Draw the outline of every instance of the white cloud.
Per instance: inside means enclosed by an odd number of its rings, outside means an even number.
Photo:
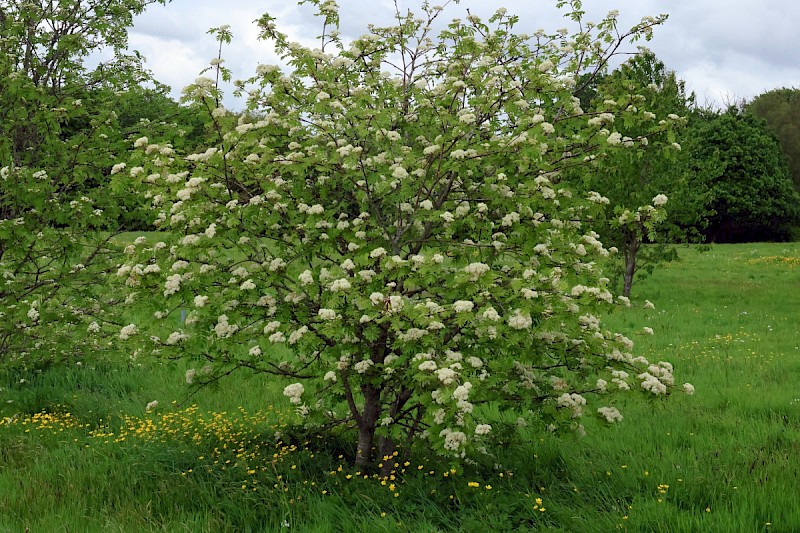
[[[588,0],[583,3],[589,19],[597,20],[612,9],[620,9],[619,28],[625,30],[645,16],[668,12],[670,17],[665,26],[656,30],[655,39],[645,44],[697,94],[701,104],[707,99],[723,105],[726,97],[749,98],[771,88],[800,86],[800,62],[796,53],[796,21],[800,19],[800,2],[735,0],[641,0],[635,3],[616,0]],[[147,66],[155,72],[156,78],[172,87],[175,94],[192,81],[217,53],[217,42],[205,32],[211,27],[229,23],[234,35],[233,44],[224,46],[223,55],[235,78],[248,78],[259,63],[278,63],[271,44],[258,40],[259,28],[253,23],[265,11],[276,17],[279,30],[307,45],[312,45],[321,28],[310,7],[276,0],[239,0],[235,3],[206,0],[174,0],[165,6],[154,6],[137,19],[129,41],[147,57]],[[394,3],[390,0],[341,0],[341,34],[352,38],[364,33],[369,22],[379,25],[393,23]],[[518,31],[532,33],[540,28],[551,30],[570,25],[555,7],[555,0],[509,0],[504,3],[509,12],[520,16]],[[447,6],[443,20],[466,15],[466,10],[486,18],[499,5],[482,0],[462,0],[460,4]],[[410,9],[420,13],[418,0],[397,0],[401,12]]]

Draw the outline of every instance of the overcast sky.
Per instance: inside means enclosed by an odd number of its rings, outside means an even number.
[[[667,23],[657,29],[653,40],[645,44],[696,93],[698,102],[720,105],[743,98],[749,99],[767,90],[783,87],[800,88],[800,33],[797,27],[800,20],[800,3],[796,0],[583,0],[588,20],[599,20],[611,9],[619,10],[620,30],[627,30],[645,15],[670,14]],[[185,85],[191,83],[216,54],[217,43],[206,33],[209,28],[229,24],[234,35],[233,43],[225,47],[223,55],[235,78],[248,78],[259,63],[274,64],[279,62],[269,43],[258,40],[258,29],[253,21],[266,11],[277,18],[279,29],[305,44],[312,44],[320,28],[309,5],[298,7],[290,0],[174,0],[165,6],[151,6],[146,13],[137,18],[130,34],[130,47],[140,51],[158,80],[171,86],[176,97]],[[462,0],[460,4],[447,6],[446,19],[465,16],[467,10],[486,18],[499,6],[520,17],[519,32],[532,33],[541,27],[549,32],[569,25],[555,6],[555,0],[509,0],[503,1]],[[393,0],[339,0],[342,18],[341,30],[344,35],[354,37],[365,33],[367,23],[384,24],[390,22],[395,9]],[[397,0],[401,10],[418,10],[419,0]],[[230,98],[226,98],[227,107],[243,107]]]

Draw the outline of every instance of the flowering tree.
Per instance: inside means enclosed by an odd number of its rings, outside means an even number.
[[[586,224],[603,208],[601,195],[576,196],[558,182],[560,173],[602,153],[615,136],[582,111],[573,93],[579,74],[600,71],[623,40],[648,35],[661,19],[646,19],[619,36],[614,14],[570,38],[565,31],[524,36],[512,32],[517,19],[500,10],[486,23],[473,16],[453,21],[435,36],[434,25],[441,9],[423,5],[423,17],[398,13],[397,22],[347,43],[337,34],[338,12],[333,1],[312,1],[324,22],[319,48],[311,49],[289,40],[267,15],[259,21],[263,37],[272,40],[292,70],[263,64],[248,83],[250,111],[230,127],[213,79],[201,78],[185,90],[188,97],[206,104],[220,140],[204,151],[177,158],[152,139],[138,138],[133,163],[157,212],[156,226],[164,230],[163,241],[137,240],[117,275],[140,296],[137,305],[158,317],[155,325],[129,324],[119,337],[148,344],[156,353],[205,360],[204,369],[187,373],[187,381],[201,383],[244,367],[286,378],[284,394],[311,427],[323,431],[343,426],[356,430],[355,465],[364,468],[423,437],[436,449],[457,458],[489,450],[493,429],[485,404],[518,414],[518,423],[567,420],[577,427],[590,393],[608,394],[633,388],[661,396],[673,385],[672,366],[631,355],[632,341],[602,328],[595,313],[613,299],[595,262],[609,253]],[[612,422],[622,417],[611,405],[598,408],[598,414]],[[580,3],[572,2],[571,18],[581,20]]]

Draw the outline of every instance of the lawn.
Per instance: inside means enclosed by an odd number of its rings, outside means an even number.
[[[661,269],[633,288],[633,306],[604,318],[611,329],[632,333],[639,353],[651,360],[672,361],[677,379],[694,383],[697,393],[643,401],[642,397],[622,400],[623,423],[612,427],[588,420],[586,437],[531,428],[524,441],[512,443],[489,462],[462,469],[419,451],[406,461],[393,458],[394,472],[387,478],[355,471],[345,462],[350,440],[298,439],[290,428],[296,420],[279,388],[265,377],[240,374],[188,398],[183,365],[130,359],[124,354],[73,367],[38,373],[5,375],[0,382],[0,531],[257,531],[639,531],[800,531],[800,508],[796,504],[800,470],[800,356],[800,244],[743,244],[679,249],[682,260]],[[645,299],[655,303],[656,310],[642,309]],[[145,406],[154,400],[159,404],[147,412]]]

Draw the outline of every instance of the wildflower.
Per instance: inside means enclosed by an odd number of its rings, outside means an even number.
[[[150,411],[154,409],[158,406],[158,402],[159,401],[155,400],[148,403],[147,403],[146,407],[146,411]]]
[[[684,383],[683,386],[684,392],[688,395],[693,395],[695,391],[695,387],[690,383]]]

